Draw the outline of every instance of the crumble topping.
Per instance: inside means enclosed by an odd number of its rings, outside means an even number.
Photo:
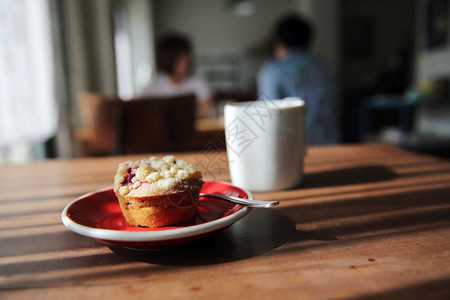
[[[193,179],[201,179],[201,173],[197,168],[183,160],[175,159],[172,155],[161,158],[153,156],[148,159],[133,162],[129,161],[119,164],[114,181],[114,191],[120,195],[135,194],[139,190],[145,194],[160,194],[171,190],[180,185],[185,185],[188,180]]]

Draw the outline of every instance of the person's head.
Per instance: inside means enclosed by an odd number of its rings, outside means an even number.
[[[298,16],[294,15],[290,15],[280,20],[275,29],[274,40],[274,53],[276,57],[280,58],[286,55],[290,50],[295,49],[307,50],[309,48],[313,32],[313,28],[309,23]]]
[[[169,34],[160,38],[157,43],[156,55],[157,71],[166,73],[173,78],[179,80],[183,79],[189,75],[191,71],[191,45],[188,39],[182,35],[178,34]]]

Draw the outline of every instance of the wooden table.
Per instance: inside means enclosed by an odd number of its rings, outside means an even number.
[[[219,132],[224,130],[224,118],[222,117],[220,118],[199,118],[195,120],[195,127],[196,131],[200,132],[207,131],[217,131]]]
[[[64,206],[81,194],[110,185],[117,165],[124,157],[50,161],[20,166],[5,166],[0,168],[0,298],[90,298],[201,298],[205,299],[272,298],[282,299],[323,298],[450,298],[450,163],[440,159],[408,152],[385,145],[310,147],[306,160],[306,176],[303,188],[268,193],[254,193],[258,199],[278,199],[281,204],[277,209],[252,211],[248,216],[227,229],[205,240],[176,249],[145,251],[133,251],[117,248],[112,249],[94,240],[72,233],[61,224],[60,213]],[[224,152],[211,157],[206,152],[177,155],[193,163],[200,159],[206,179],[229,180]]]

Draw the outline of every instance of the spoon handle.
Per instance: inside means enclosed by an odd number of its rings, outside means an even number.
[[[266,201],[254,200],[246,199],[218,194],[206,194],[200,193],[199,197],[206,197],[219,199],[232,202],[235,203],[244,205],[249,207],[262,208],[267,208],[278,205],[280,203],[277,201]]]

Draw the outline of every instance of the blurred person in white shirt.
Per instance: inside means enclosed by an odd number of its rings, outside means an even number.
[[[185,37],[179,34],[169,34],[160,38],[157,44],[156,55],[157,74],[150,84],[143,89],[142,96],[153,96],[158,97],[163,96],[175,96],[193,93],[197,99],[197,116],[204,117],[210,116],[214,113],[214,109],[210,89],[206,81],[202,78],[192,73],[192,47],[190,41]]]

